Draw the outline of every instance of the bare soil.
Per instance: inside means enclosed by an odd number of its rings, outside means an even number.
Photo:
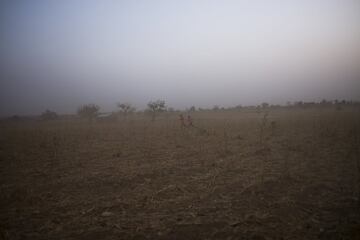
[[[264,120],[264,112],[249,111],[229,112],[198,112],[192,114],[196,128],[181,128],[176,114],[165,113],[153,122],[145,116],[134,116],[115,122],[97,122],[91,123],[74,120],[0,123],[0,239],[254,239],[360,239],[359,182],[360,177],[359,156],[359,111],[355,109],[345,109],[341,111],[330,109],[295,109],[289,110],[271,110]]]

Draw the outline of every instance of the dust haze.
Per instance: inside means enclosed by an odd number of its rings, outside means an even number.
[[[360,57],[359,41],[360,3],[350,1],[291,1],[286,3],[278,1],[183,1],[179,2],[171,1],[101,1],[64,1],[58,2],[34,1],[30,3],[18,1],[5,1],[1,3],[1,80],[1,116],[17,114],[39,114],[47,108],[65,114],[74,113],[79,105],[91,102],[98,104],[106,111],[114,110],[116,101],[130,101],[142,110],[148,101],[158,98],[167,100],[168,104],[177,109],[184,109],[193,105],[206,108],[217,104],[226,107],[238,105],[256,105],[261,103],[284,104],[288,101],[318,101],[324,99],[359,100],[360,85],[358,64]]]
[[[0,240],[39,239],[70,240],[127,239],[194,240],[203,239],[250,240],[287,239],[336,239],[351,240],[360,238],[360,0],[264,0],[242,1],[189,0],[117,1],[113,0],[11,1],[3,0],[0,6]]]

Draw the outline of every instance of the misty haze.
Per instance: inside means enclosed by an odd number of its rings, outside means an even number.
[[[30,1],[1,1],[0,9],[0,239],[360,239],[360,2],[356,0],[280,1],[275,0],[173,1],[158,0],[150,1],[71,0],[57,1],[34,0]]]

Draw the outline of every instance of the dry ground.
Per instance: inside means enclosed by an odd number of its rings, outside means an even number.
[[[194,123],[207,131],[196,129],[181,129],[176,115],[165,115],[153,122],[147,118],[139,116],[115,123],[87,123],[75,121],[0,123],[0,239],[328,239],[360,239],[359,196],[359,127],[360,121],[358,109],[345,109],[338,111],[331,109],[271,110],[265,120],[263,112],[248,111],[234,112],[202,112],[193,114]]]

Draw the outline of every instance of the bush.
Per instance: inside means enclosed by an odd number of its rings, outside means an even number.
[[[79,107],[77,113],[80,117],[89,119],[90,120],[96,118],[99,113],[100,107],[98,105],[92,104],[87,104]]]
[[[53,120],[58,119],[58,117],[57,113],[49,110],[47,110],[41,114],[41,119],[44,120]]]

